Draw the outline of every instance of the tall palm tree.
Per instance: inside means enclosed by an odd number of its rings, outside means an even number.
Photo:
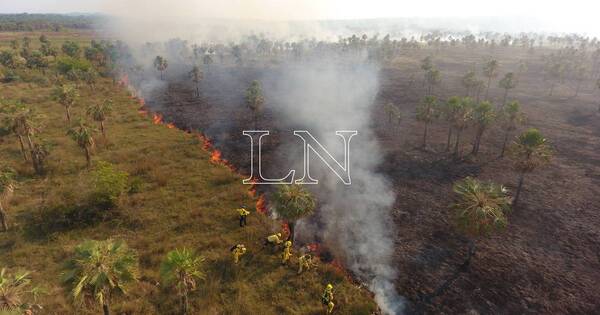
[[[517,172],[519,172],[519,177],[517,189],[513,204],[516,208],[517,203],[518,203],[524,180],[525,174],[532,172],[539,167],[549,163],[552,156],[552,150],[547,141],[539,131],[534,128],[530,128],[518,137],[511,147],[509,152],[514,161],[514,167]]]
[[[93,120],[99,123],[100,129],[104,139],[106,139],[105,122],[108,116],[112,111],[112,105],[113,103],[111,99],[106,99],[101,103],[99,103],[89,106],[87,110],[87,114],[92,117]]]
[[[259,82],[255,80],[251,83],[250,87],[246,91],[246,104],[250,110],[252,110],[253,114],[254,128],[255,130],[257,128],[258,114],[262,111],[264,103],[264,98],[261,86]]]
[[[473,145],[472,154],[477,155],[479,151],[481,139],[485,131],[489,126],[496,118],[496,114],[491,103],[487,101],[484,101],[474,106],[473,111],[473,122],[475,123],[476,131],[475,139]]]
[[[294,232],[296,221],[306,216],[310,215],[314,212],[316,205],[316,201],[312,194],[301,185],[295,184],[291,185],[281,185],[278,190],[274,193],[273,200],[277,212],[281,217],[289,222],[290,234],[290,239],[294,241]]]
[[[12,168],[7,167],[0,170],[0,226],[4,232],[8,230],[8,220],[6,211],[5,206],[7,207],[11,197],[14,192],[15,184],[14,180],[16,173]]]
[[[499,82],[499,86],[505,90],[505,92],[503,98],[502,107],[504,107],[505,106],[509,90],[515,88],[517,83],[513,72],[508,72]]]
[[[504,187],[491,182],[482,182],[470,177],[464,179],[455,183],[453,187],[457,200],[452,206],[455,211],[455,222],[458,229],[470,238],[470,247],[469,254],[467,258],[467,266],[470,261],[475,247],[473,238],[483,235],[486,235],[499,228],[504,228],[507,224],[507,219],[506,214],[510,209],[510,200]]]
[[[520,109],[520,103],[517,101],[512,101],[502,108],[499,113],[499,117],[501,124],[502,128],[505,133],[501,152],[500,157],[504,157],[506,149],[506,145],[510,136],[525,119],[524,115]]]
[[[129,248],[124,242],[109,239],[104,241],[87,240],[75,247],[74,256],[66,263],[62,278],[63,283],[70,289],[70,293],[75,302],[81,304],[85,302],[94,301],[102,306],[104,315],[110,315],[110,303],[116,294],[127,294],[128,286],[137,281],[139,276],[138,259],[135,252]]]
[[[488,81],[486,90],[485,99],[487,100],[489,95],[489,91],[491,83],[492,78],[493,78],[497,76],[497,71],[499,66],[498,61],[494,60],[490,60],[484,65],[483,72],[484,76],[488,78]]]
[[[30,273],[26,271],[18,271],[14,273],[9,273],[5,267],[0,270],[0,314],[33,314],[33,309],[41,309],[40,305],[36,303],[37,297],[45,291],[39,287],[33,286]]]
[[[196,94],[196,98],[200,96],[199,89],[199,84],[200,82],[203,78],[203,74],[201,68],[197,65],[195,65],[191,71],[190,70],[189,75],[192,81],[195,85]]]
[[[3,101],[0,105],[3,105],[0,109],[0,116],[4,125],[18,138],[20,145],[21,153],[24,160],[28,161],[27,152],[25,148],[24,138],[27,136],[27,131],[24,127],[23,122],[25,121],[24,117],[29,110],[19,103],[11,104],[4,104]]]
[[[70,124],[71,120],[71,113],[70,111],[79,96],[79,94],[75,86],[70,84],[63,84],[55,89],[54,93],[54,97],[59,103],[65,107],[67,120]]]
[[[168,253],[162,263],[160,269],[160,274],[164,284],[168,286],[176,286],[181,302],[181,313],[184,315],[188,314],[188,293],[196,289],[197,281],[205,279],[205,274],[202,269],[205,258],[197,255],[191,251],[185,248],[181,249],[182,250],[176,249]]]
[[[43,143],[34,143],[31,152],[32,161],[33,167],[37,175],[41,175],[45,174],[45,162],[46,158],[50,155],[50,147],[48,144],[41,142]]]
[[[426,143],[428,132],[428,128],[431,123],[435,118],[436,116],[437,98],[434,96],[426,96],[422,102],[418,105],[417,110],[416,119],[424,124],[424,130],[422,144],[423,149],[426,147]]]
[[[455,107],[453,111],[452,121],[453,129],[456,135],[455,140],[454,154],[455,158],[460,158],[460,141],[462,132],[468,127],[471,121],[474,104],[471,98],[462,98],[460,101],[453,105]]]
[[[477,238],[488,235],[492,232],[505,227],[507,224],[507,219],[506,215],[510,208],[510,201],[506,190],[503,186],[495,184],[491,182],[483,182],[469,177],[468,177],[455,183],[453,189],[456,195],[456,201],[450,206],[454,211],[454,221],[456,226],[459,231],[466,235],[468,239],[468,248],[465,260],[447,280],[434,291],[424,297],[426,302],[442,294],[459,277],[461,273],[469,272],[470,268],[471,260],[475,253]]]
[[[449,98],[447,102],[443,103],[441,107],[441,115],[448,125],[448,133],[447,138],[446,151],[450,150],[451,139],[453,131],[453,124],[455,112],[456,112],[460,105],[461,100],[459,96],[454,96]]]
[[[474,71],[468,71],[461,79],[461,83],[466,90],[465,98],[470,96],[471,89],[475,87],[477,79]]]
[[[153,63],[154,67],[160,72],[160,79],[163,80],[163,73],[168,67],[168,63],[166,59],[164,57],[160,56],[156,56]]]
[[[67,133],[78,145],[85,153],[88,168],[91,166],[91,150],[95,147],[95,142],[93,136],[93,130],[86,125],[83,121],[80,121],[78,126],[73,128],[69,129]]]
[[[427,84],[427,91],[426,95],[432,95],[434,90],[434,87],[438,85],[441,81],[441,75],[440,71],[434,68],[426,72],[425,77]]]

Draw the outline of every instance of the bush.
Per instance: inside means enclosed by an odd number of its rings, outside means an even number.
[[[113,165],[107,162],[102,161],[98,163],[96,169],[91,173],[94,189],[92,200],[93,203],[98,206],[105,209],[111,208],[115,206],[119,198],[128,188],[128,174],[124,172],[115,169]]]
[[[12,70],[7,70],[4,74],[2,78],[2,82],[5,83],[15,82],[20,80],[20,78],[16,71]]]
[[[56,65],[58,72],[65,75],[71,72],[85,72],[91,69],[91,64],[87,60],[71,58],[72,57],[62,57],[58,59]]]

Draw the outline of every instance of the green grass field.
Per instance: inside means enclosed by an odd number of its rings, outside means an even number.
[[[197,137],[179,130],[153,124],[152,119],[138,112],[139,104],[122,86],[116,85],[108,78],[100,78],[94,90],[82,83],[79,88],[80,97],[73,109],[74,121],[85,116],[85,110],[88,105],[110,98],[114,101],[114,110],[107,122],[108,141],[103,141],[100,134],[96,133],[97,144],[92,162],[107,161],[129,174],[130,180],[141,183],[139,192],[122,195],[116,208],[102,214],[102,219],[66,228],[54,228],[48,221],[61,219],[44,212],[48,209],[74,206],[85,207],[92,187],[83,151],[65,134],[68,128],[64,108],[50,97],[55,83],[12,82],[0,84],[0,100],[19,100],[43,115],[40,135],[54,147],[48,159],[48,173],[44,176],[35,176],[32,166],[22,159],[17,138],[13,134],[0,137],[0,164],[12,166],[18,173],[15,196],[7,208],[11,227],[8,233],[0,233],[0,267],[31,270],[33,274],[33,281],[48,291],[39,301],[44,307],[40,314],[98,314],[102,311],[96,304],[75,308],[60,281],[61,269],[77,244],[87,239],[122,239],[138,253],[142,278],[126,296],[116,297],[112,304],[113,314],[178,314],[178,301],[175,289],[161,287],[158,273],[160,264],[165,254],[172,249],[186,247],[206,257],[206,278],[190,296],[191,314],[324,314],[319,298],[323,288],[330,281],[336,288],[336,314],[370,314],[377,310],[369,292],[350,283],[338,269],[325,263],[297,277],[297,256],[293,260],[293,266],[281,267],[279,256],[261,248],[263,239],[269,232],[279,230],[282,224],[256,212],[253,206],[257,200],[248,193],[250,187],[241,183],[242,177],[225,166],[211,163],[209,152],[205,151]],[[241,204],[252,205],[248,228],[239,228],[235,210]],[[249,250],[238,266],[233,265],[229,248],[238,243],[244,243]],[[0,49],[6,49],[12,34],[0,34]],[[51,38],[57,46],[65,37]],[[29,35],[36,43],[40,33]],[[24,69],[19,71],[38,72]]]

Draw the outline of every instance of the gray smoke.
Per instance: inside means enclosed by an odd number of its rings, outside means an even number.
[[[268,99],[271,95],[278,100],[277,109],[287,121],[286,125],[304,128],[319,140],[337,160],[343,162],[343,142],[335,134],[335,130],[356,130],[359,134],[351,140],[350,161],[352,184],[347,186],[315,157],[311,161],[312,174],[320,180],[319,185],[314,189],[319,199],[319,227],[303,224],[299,225],[298,234],[318,234],[334,252],[359,279],[368,284],[384,314],[402,314],[404,300],[396,292],[393,283],[397,276],[393,264],[393,224],[390,212],[395,200],[395,195],[391,186],[382,175],[376,172],[382,155],[370,125],[372,108],[379,89],[379,67],[366,61],[362,55],[343,60],[338,56],[322,56],[315,60],[297,62],[283,67],[275,84],[264,88]],[[297,151],[297,142],[293,147],[285,148],[284,152],[289,152],[288,159],[296,158],[295,170],[301,170],[302,153]]]

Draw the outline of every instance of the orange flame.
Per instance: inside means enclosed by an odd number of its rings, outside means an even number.
[[[266,202],[264,195],[260,195],[256,203],[256,208],[258,212],[263,214],[267,213]]]
[[[157,124],[162,124],[162,118],[163,118],[161,114],[159,114],[153,113],[153,118],[152,116],[153,123],[159,125]]]
[[[215,149],[212,153],[211,156],[211,162],[219,164],[222,160],[221,157],[221,153],[220,151]]]
[[[175,127],[176,126],[172,123],[169,123],[165,126],[170,129],[174,129]]]
[[[320,245],[317,243],[311,243],[306,245],[306,247],[312,252],[318,254],[320,250]]]
[[[287,234],[285,235],[290,235],[291,232],[290,231],[289,224],[287,222],[283,222],[282,225],[282,229],[283,233]]]

